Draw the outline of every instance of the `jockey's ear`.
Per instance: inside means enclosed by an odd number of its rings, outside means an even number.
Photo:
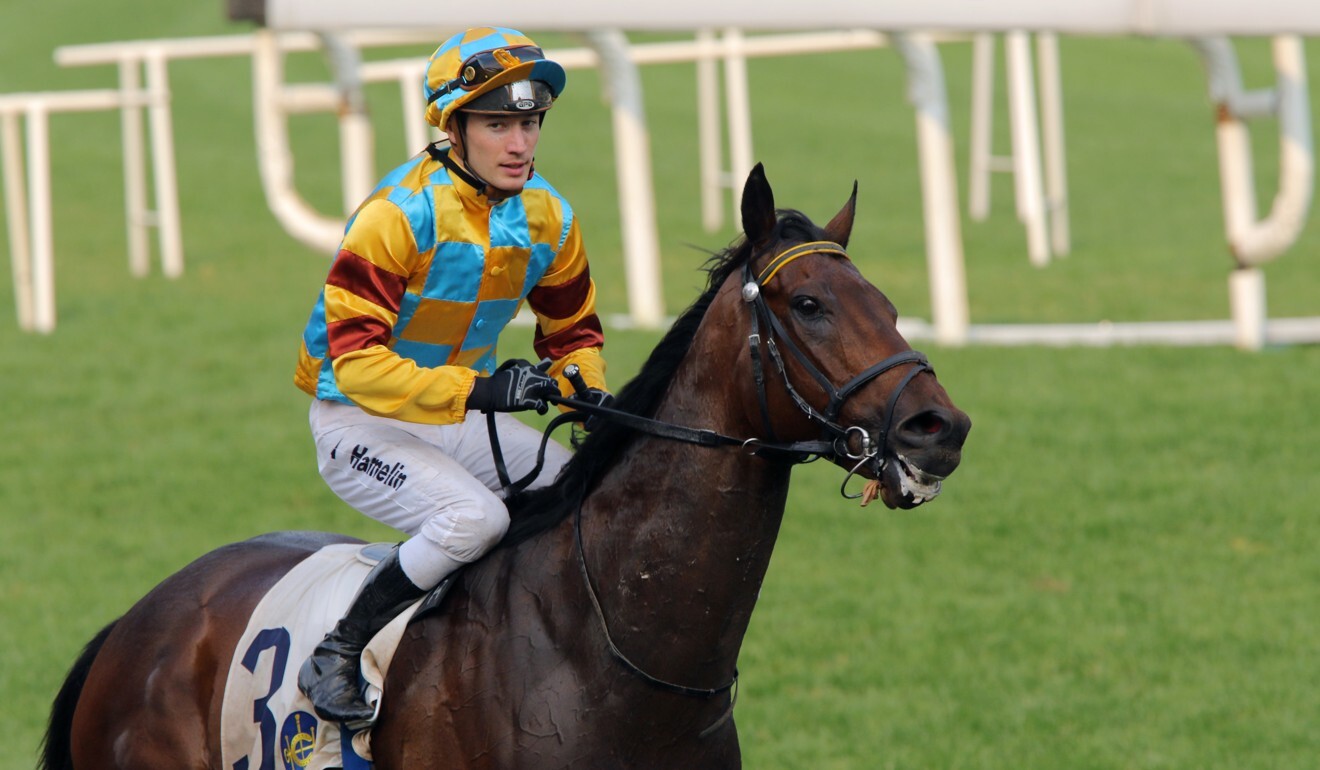
[[[759,243],[768,237],[773,230],[776,220],[776,216],[773,193],[765,175],[763,165],[758,162],[749,175],[743,191],[741,206],[742,226],[748,242]]]
[[[843,247],[847,246],[854,220],[858,184],[854,181],[852,193],[849,199],[831,221],[825,226],[824,231],[829,239]]]

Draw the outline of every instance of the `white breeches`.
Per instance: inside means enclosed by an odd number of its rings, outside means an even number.
[[[431,588],[454,569],[483,555],[501,539],[509,526],[509,514],[498,492],[501,488],[492,454],[485,414],[473,411],[463,423],[448,425],[422,425],[373,416],[354,406],[329,401],[313,400],[309,416],[321,476],[338,496],[359,511],[410,536],[400,552],[401,567],[420,588]],[[533,469],[542,434],[508,414],[497,412],[495,421],[509,479],[519,480]],[[528,488],[548,486],[572,454],[553,440],[547,446],[544,468]]]

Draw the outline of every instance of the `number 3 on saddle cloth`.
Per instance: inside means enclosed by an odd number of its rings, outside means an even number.
[[[372,766],[368,730],[341,730],[339,724],[321,720],[297,686],[298,668],[345,611],[371,568],[387,553],[392,544],[344,544],[327,546],[298,564],[260,600],[236,649],[228,674],[222,709],[222,766],[236,770],[369,770]],[[379,707],[385,673],[408,621],[429,598],[424,598],[400,614],[369,643],[362,656],[362,673],[366,683],[367,702]],[[440,597],[446,583],[430,595],[430,602]]]

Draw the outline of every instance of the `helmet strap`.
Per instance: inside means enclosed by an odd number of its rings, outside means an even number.
[[[455,123],[458,142],[450,141],[450,147],[442,149],[435,143],[428,145],[427,150],[431,157],[441,163],[452,173],[492,202],[497,203],[514,195],[489,183],[473,170],[466,157],[466,138],[467,116],[458,110],[451,118]],[[529,166],[527,182],[535,173],[534,160]],[[544,124],[545,112],[540,112],[539,116],[540,122]],[[450,157],[456,153],[457,159]]]
[[[440,147],[438,142],[427,146],[427,153],[435,160],[445,166],[448,171],[481,194],[490,197],[488,193],[493,188],[490,184],[466,168],[450,155],[456,149],[452,146],[445,148]]]
[[[433,145],[428,150],[435,159],[439,161],[453,174],[487,198],[493,201],[497,201],[507,196],[477,174],[466,160],[466,116],[461,111],[455,113],[451,118],[455,123],[458,140],[456,144],[451,141],[451,146],[448,151],[441,151]],[[450,156],[457,153],[458,161]]]

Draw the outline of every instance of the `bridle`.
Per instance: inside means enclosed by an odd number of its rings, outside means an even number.
[[[708,447],[740,446],[755,456],[773,456],[799,464],[823,457],[856,461],[840,488],[844,498],[860,497],[846,492],[847,481],[869,462],[877,478],[885,466],[889,434],[893,426],[895,407],[904,389],[923,371],[934,372],[924,354],[914,350],[903,351],[870,366],[838,388],[819,370],[794,342],[763,296],[763,289],[786,264],[809,254],[827,254],[848,260],[844,247],[831,241],[812,241],[793,246],[779,253],[754,277],[749,263],[743,265],[741,299],[751,306],[749,343],[759,407],[767,439],[758,438],[742,439],[707,430],[677,425],[575,399],[552,397],[546,400],[573,409],[551,420],[544,433],[535,469],[525,477],[515,482],[509,480],[494,427],[493,413],[487,414],[496,469],[507,495],[521,491],[540,473],[549,436],[558,426],[596,415],[646,434]],[[712,688],[685,686],[654,677],[631,660],[615,645],[588,569],[582,540],[580,504],[575,514],[574,529],[579,565],[593,607],[603,629],[610,653],[631,672],[655,687],[686,696],[709,697],[728,691],[736,693],[737,670],[729,681]],[[874,438],[864,427],[841,425],[837,419],[847,399],[880,375],[903,365],[913,365],[887,399],[884,426]],[[775,438],[767,397],[764,355],[775,365],[792,400],[811,422],[822,428],[823,439],[814,441],[780,442]],[[823,411],[815,409],[792,385],[780,351],[781,344],[830,398]],[[731,718],[735,695],[724,715],[699,735],[705,738]],[[586,389],[578,378],[573,384],[580,391]],[[574,380],[577,372],[566,369],[565,375]],[[850,445],[855,439],[858,450]]]
[[[811,254],[828,254],[847,260],[848,256],[842,245],[827,241],[812,241],[786,249],[769,262],[759,275],[753,277],[750,262],[743,266],[742,300],[752,306],[751,329],[748,339],[763,426],[772,443],[776,441],[769,411],[761,349],[765,349],[782,377],[784,387],[794,402],[810,421],[821,428],[830,445],[829,452],[812,452],[816,455],[857,461],[840,487],[843,491],[849,478],[868,462],[874,465],[873,471],[878,478],[885,465],[889,434],[892,428],[898,399],[911,381],[923,371],[934,372],[925,355],[915,350],[900,352],[869,367],[838,388],[814,365],[787,333],[782,323],[769,307],[761,290],[784,266],[801,257]],[[905,364],[913,365],[890,395],[885,408],[885,424],[874,439],[867,430],[859,426],[842,426],[836,421],[846,399],[881,374]],[[816,410],[792,385],[779,350],[781,343],[830,398],[823,412]],[[855,452],[851,446],[851,439],[855,439],[859,447]],[[767,330],[763,338],[760,330],[763,325]],[[845,492],[844,497],[858,497]]]
[[[749,344],[759,408],[767,438],[739,438],[704,429],[682,426],[572,398],[549,397],[547,402],[573,409],[554,418],[545,429],[536,465],[524,478],[512,482],[508,476],[494,429],[493,414],[487,414],[497,473],[507,495],[522,491],[539,475],[550,435],[560,426],[595,415],[648,435],[709,447],[740,446],[753,455],[803,463],[820,458],[855,462],[841,485],[841,495],[852,500],[861,495],[846,493],[847,481],[869,462],[877,479],[887,463],[886,449],[893,424],[897,402],[910,382],[923,371],[934,371],[925,355],[915,350],[902,351],[867,368],[838,388],[804,354],[767,303],[762,290],[788,263],[810,254],[828,254],[847,260],[847,252],[841,245],[828,241],[811,241],[785,249],[769,262],[759,275],[753,276],[750,261],[742,269],[741,299],[751,306]],[[838,416],[848,398],[881,374],[907,364],[913,365],[889,396],[885,409],[885,424],[874,437],[863,427],[839,425]],[[775,437],[766,389],[765,356],[774,364],[790,397],[807,418],[822,429],[823,439],[780,443]],[[823,411],[815,409],[793,386],[780,351],[781,344],[830,398]],[[569,366],[564,374],[573,379]]]

